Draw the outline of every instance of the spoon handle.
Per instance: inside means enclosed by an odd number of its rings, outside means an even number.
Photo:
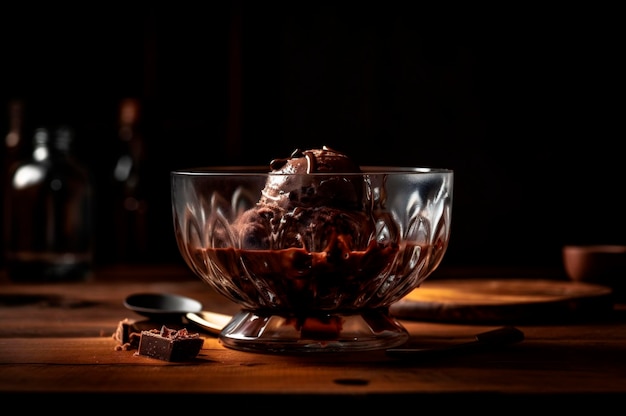
[[[186,318],[190,321],[204,329],[210,333],[218,335],[224,327],[228,324],[233,317],[232,316],[215,312],[205,311],[201,311],[197,313],[187,313]]]

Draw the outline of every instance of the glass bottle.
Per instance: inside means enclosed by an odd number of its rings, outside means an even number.
[[[2,155],[1,183],[2,201],[6,201],[7,197],[6,193],[8,188],[9,176],[17,163],[23,161],[26,155],[25,150],[29,147],[24,145],[23,134],[23,126],[24,104],[22,100],[16,99],[10,101],[7,106],[8,114],[8,118],[7,133],[4,138],[3,154]],[[4,218],[5,203],[0,204],[0,218]],[[2,256],[2,268],[4,269],[4,259]],[[4,223],[2,226],[2,233],[4,233]]]
[[[31,159],[17,165],[11,173],[6,193],[4,214],[5,236],[5,260],[7,275],[13,282],[46,282],[87,280],[91,276],[93,259],[93,211],[92,200],[93,188],[90,173],[75,157],[71,150],[75,132],[71,128],[63,126],[57,129],[53,134],[46,128],[35,129]]]
[[[114,222],[114,262],[121,263],[137,263],[144,262],[148,255],[148,235],[147,226],[148,204],[145,192],[145,143],[141,127],[140,119],[141,105],[139,100],[135,98],[126,98],[121,101],[119,107],[117,151],[113,171],[113,190],[114,194],[111,201],[114,205],[112,210]]]

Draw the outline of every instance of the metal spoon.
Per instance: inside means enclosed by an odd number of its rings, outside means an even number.
[[[184,296],[168,293],[138,293],[129,295],[123,302],[125,307],[135,312],[152,320],[164,322],[178,320],[184,317],[211,333],[218,334],[222,329],[232,318],[231,316],[214,312],[203,311],[203,305],[197,300]]]

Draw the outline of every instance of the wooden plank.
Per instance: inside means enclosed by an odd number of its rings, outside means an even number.
[[[624,352],[623,342],[608,342],[602,347],[603,353],[590,349],[590,342],[573,341],[565,350],[555,341],[531,341],[506,350],[468,356],[453,357],[442,362],[421,363],[401,362],[387,358],[382,351],[362,353],[298,356],[247,353],[222,348],[215,339],[209,339],[196,361],[189,363],[171,363],[135,355],[130,351],[114,351],[112,340],[101,338],[65,339],[54,338],[0,340],[1,371],[0,376],[0,392],[112,392],[229,393],[263,394],[281,392],[285,394],[327,394],[356,393],[381,394],[491,391],[506,393],[618,392],[625,393],[624,376],[624,366],[611,362]]]
[[[19,394],[69,393],[58,397],[67,400],[71,393],[126,394],[202,394],[206,396],[234,395],[231,401],[250,396],[271,408],[277,400],[284,404],[286,398],[305,399],[308,406],[324,407],[325,400],[311,399],[310,394],[326,398],[341,396],[345,403],[364,398],[369,406],[372,398],[380,403],[440,402],[442,395],[450,394],[467,401],[470,395],[485,398],[519,396],[523,398],[566,395],[570,397],[594,397],[609,394],[626,395],[626,321],[623,307],[607,317],[556,324],[539,323],[519,325],[525,335],[525,341],[502,350],[463,355],[453,355],[439,360],[417,361],[400,361],[386,356],[384,351],[296,356],[242,352],[224,348],[215,336],[206,334],[204,347],[193,363],[171,363],[134,355],[132,351],[116,351],[116,343],[111,336],[119,321],[127,317],[143,319],[124,308],[122,301],[128,294],[147,291],[179,293],[197,298],[210,308],[227,313],[236,311],[237,307],[210,289],[200,280],[162,281],[153,282],[142,277],[141,281],[98,281],[81,284],[27,285],[5,285],[0,287],[0,392],[13,399]],[[492,324],[477,322],[444,322],[415,319],[402,319],[411,336],[407,346],[420,348],[443,346],[472,341],[475,334],[494,328]]]

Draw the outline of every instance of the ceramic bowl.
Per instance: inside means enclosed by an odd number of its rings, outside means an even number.
[[[599,284],[611,287],[620,296],[626,287],[626,245],[595,244],[593,245],[565,245],[562,250],[564,268],[567,275],[573,281]]]

